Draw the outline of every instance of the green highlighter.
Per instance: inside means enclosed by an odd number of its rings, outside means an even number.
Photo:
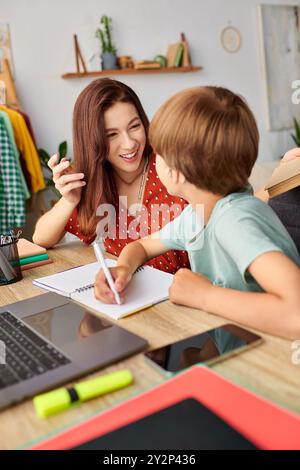
[[[46,418],[52,415],[60,412],[80,403],[125,387],[130,385],[133,381],[132,373],[128,370],[121,370],[107,375],[79,383],[70,388],[62,388],[34,397],[33,401],[37,415],[41,418]]]

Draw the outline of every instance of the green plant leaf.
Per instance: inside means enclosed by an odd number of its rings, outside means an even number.
[[[292,134],[290,134],[290,135],[294,141],[297,147],[300,147],[300,140],[296,138],[296,136]]]
[[[103,31],[99,28],[96,31],[96,37],[100,40],[102,53],[107,52],[107,46],[105,40]]]
[[[48,152],[42,148],[38,149],[38,152],[41,160],[45,165],[46,167],[50,158],[50,156]]]
[[[100,22],[103,26],[104,32],[103,30],[99,28],[96,32],[97,38],[98,36],[101,42],[102,52],[102,53],[109,52],[115,54],[116,54],[116,47],[113,45],[112,40],[112,19],[110,18],[106,15],[102,15]]]
[[[60,143],[58,150],[59,155],[60,159],[65,158],[67,154],[67,141],[62,141],[64,142]]]
[[[294,116],[293,120],[294,122],[294,126],[296,133],[296,137],[299,142],[300,142],[300,129],[299,124],[296,118]]]

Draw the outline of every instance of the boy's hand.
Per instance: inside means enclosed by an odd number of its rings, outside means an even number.
[[[204,308],[203,305],[204,304],[203,300],[207,293],[207,290],[213,286],[210,280],[203,275],[195,273],[188,269],[184,268],[178,270],[174,277],[173,282],[169,290],[169,297],[172,302],[179,304],[184,305],[195,308]]]
[[[300,157],[300,149],[299,147],[295,147],[297,148],[294,148],[285,153],[285,154],[280,163],[281,164],[283,164],[289,161]]]
[[[99,300],[105,303],[112,304],[117,304],[113,293],[109,286],[105,276],[104,272],[101,268],[96,276],[95,280],[94,291],[95,297]],[[132,277],[129,267],[125,266],[116,266],[118,267],[109,268],[112,276],[115,282],[115,287],[118,293],[122,293],[130,281]],[[123,298],[120,294],[120,299],[123,304]]]

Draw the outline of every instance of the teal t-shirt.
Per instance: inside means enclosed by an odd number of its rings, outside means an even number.
[[[207,226],[203,227],[203,217],[189,204],[180,215],[160,231],[160,239],[168,249],[187,250],[189,257],[191,269],[208,277],[213,284],[244,291],[262,291],[262,289],[247,270],[249,266],[258,256],[271,251],[278,251],[283,253],[300,266],[300,258],[296,247],[288,232],[272,209],[265,203],[253,196],[252,186],[248,186],[243,191],[231,194],[218,201],[213,210]]]

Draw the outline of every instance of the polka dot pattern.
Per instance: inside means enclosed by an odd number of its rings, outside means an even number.
[[[159,230],[170,221],[177,217],[187,203],[183,199],[169,195],[159,179],[156,172],[155,161],[155,154],[150,158],[143,199],[143,203],[148,209],[148,214],[142,211],[140,223],[137,222],[133,216],[127,214],[127,227],[120,228],[117,222],[116,233],[117,237],[104,240],[106,250],[112,254],[118,256],[124,247],[139,237],[140,231],[143,237],[151,233],[151,224],[152,226],[152,232]],[[167,272],[174,273],[179,269],[183,267],[190,268],[187,253],[184,251],[176,251],[172,250],[148,262],[148,265]],[[65,228],[65,230],[75,235],[86,244],[90,244],[94,240],[95,236],[88,237],[81,234],[77,218],[77,209],[75,209]],[[124,211],[123,208],[116,207],[116,211],[117,215]],[[174,210],[170,211],[170,207],[175,204]],[[166,204],[162,209],[156,206]]]

